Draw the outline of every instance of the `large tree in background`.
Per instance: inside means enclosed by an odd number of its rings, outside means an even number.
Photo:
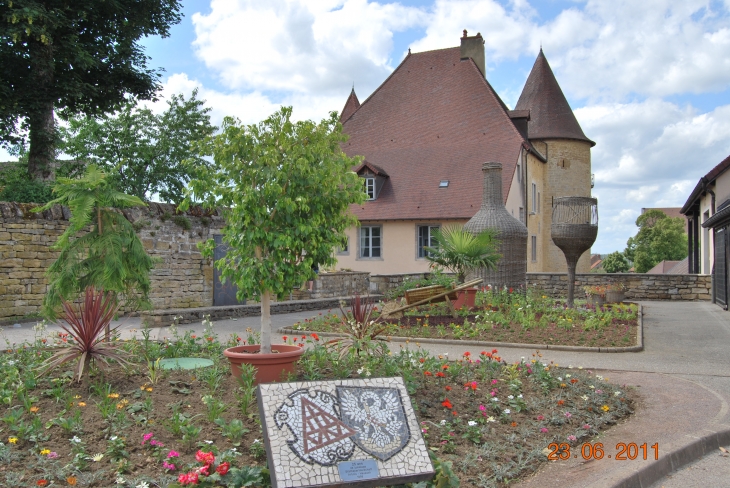
[[[625,273],[629,271],[630,265],[627,259],[625,254],[619,251],[615,251],[607,256],[601,263],[602,268],[604,269],[606,273]]]
[[[182,201],[184,190],[193,169],[206,164],[205,160],[192,148],[194,143],[199,142],[212,135],[217,128],[210,124],[209,108],[204,107],[204,101],[197,99],[196,89],[187,101],[183,95],[174,95],[168,102],[168,109],[157,116],[148,108],[139,107],[134,101],[127,102],[118,113],[97,118],[88,116],[69,119],[69,127],[61,129],[61,147],[63,152],[80,160],[96,164],[110,175],[110,180],[119,191],[144,199],[158,193],[161,200],[178,203]]]
[[[684,231],[685,221],[681,218],[670,218],[663,212],[659,210],[649,210],[637,218],[636,225],[640,228],[636,236],[629,238],[625,252],[626,257],[633,261],[636,273],[645,273],[663,260],[681,260],[687,257],[688,250],[687,237]]]
[[[170,27],[181,20],[180,0],[0,0],[0,124],[0,143],[6,147],[18,144],[24,131],[28,130],[30,143],[28,165],[29,173],[39,179],[48,179],[55,154],[56,137],[54,109],[64,117],[80,113],[95,115],[117,110],[129,95],[142,99],[150,99],[158,89],[158,73],[147,67],[148,58],[137,43],[143,36],[159,35],[167,37]]]

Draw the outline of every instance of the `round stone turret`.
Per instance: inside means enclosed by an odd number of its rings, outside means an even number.
[[[498,252],[502,256],[497,263],[496,269],[489,271],[481,269],[476,272],[476,277],[483,278],[483,284],[498,288],[517,288],[524,287],[526,283],[527,259],[527,244],[528,232],[526,226],[507,211],[502,196],[502,164],[495,162],[483,163],[482,170],[484,176],[483,191],[483,201],[479,211],[465,224],[464,228],[475,234],[490,228],[496,229],[499,242]]]

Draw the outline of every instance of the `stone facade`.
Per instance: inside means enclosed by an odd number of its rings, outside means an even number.
[[[636,300],[712,300],[712,275],[684,275],[617,273],[615,274],[576,274],[576,297],[581,297],[583,293],[581,287],[586,286],[605,285],[611,282],[620,282],[626,285],[625,295],[627,299]],[[567,273],[527,273],[528,286],[540,289],[550,296],[563,297],[567,294]]]
[[[357,294],[364,295],[368,293],[369,289],[369,273],[365,272],[338,272],[334,273],[320,273],[314,283],[313,290],[310,297],[315,299],[336,297],[351,296]]]

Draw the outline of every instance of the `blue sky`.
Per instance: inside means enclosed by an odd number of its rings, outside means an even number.
[[[399,2],[356,0],[185,0],[184,18],[167,39],[144,40],[153,67],[163,67],[163,94],[187,93],[197,88],[210,107],[216,124],[227,114],[255,123],[275,111],[280,104],[292,104],[296,118],[323,118],[331,110],[341,110],[353,83],[362,102],[400,62],[410,46],[414,52],[456,46],[463,29],[484,35],[488,79],[509,107],[515,104],[541,45],[586,135],[598,143],[592,150],[592,170],[597,180],[593,193],[599,200],[599,238],[592,251],[603,253],[624,249],[627,239],[637,231],[634,222],[643,207],[681,206],[700,177],[730,154],[730,1],[683,0],[510,0],[404,0]]]

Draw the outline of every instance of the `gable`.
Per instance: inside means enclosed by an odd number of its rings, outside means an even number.
[[[453,219],[470,219],[479,208],[482,198],[482,163],[491,161],[503,163],[503,195],[506,201],[521,149],[529,145],[513,124],[504,105],[471,59],[461,60],[459,47],[409,55],[382,85],[344,122],[343,129],[351,137],[342,147],[349,156],[360,155],[389,175],[376,201],[353,207],[353,213],[361,220],[418,219],[448,218]],[[438,187],[441,180],[451,181],[446,189]]]

